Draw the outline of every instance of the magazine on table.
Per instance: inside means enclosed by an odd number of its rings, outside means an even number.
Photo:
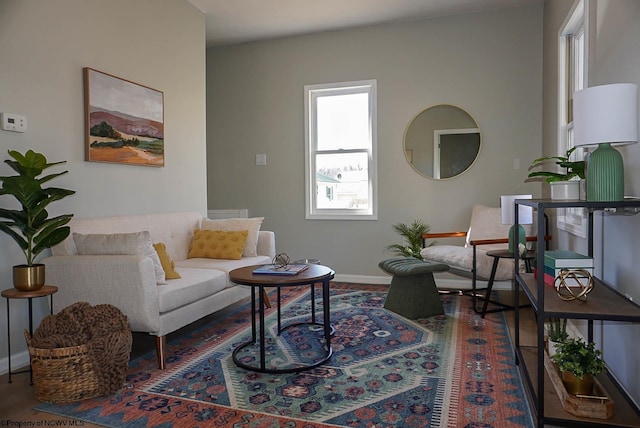
[[[271,264],[268,265],[264,265],[254,270],[252,274],[260,274],[283,275],[295,275],[309,268],[307,264],[291,264],[283,266],[279,266]]]

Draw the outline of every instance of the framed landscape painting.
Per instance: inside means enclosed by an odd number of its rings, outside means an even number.
[[[163,92],[122,79],[90,68],[84,67],[85,118],[85,160],[89,161],[160,167],[164,166],[164,133]]]

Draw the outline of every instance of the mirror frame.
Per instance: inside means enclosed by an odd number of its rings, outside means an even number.
[[[457,178],[465,173],[477,162],[482,146],[482,134],[475,118],[464,109],[458,106],[450,104],[437,104],[426,108],[419,112],[411,118],[405,129],[402,142],[405,158],[413,170],[421,176],[434,180],[447,180]],[[407,149],[407,138],[411,127],[419,116],[431,110],[439,108],[439,107],[454,108],[469,118],[476,127],[452,126],[434,129],[431,138],[433,145],[426,147],[425,150],[431,152],[432,162],[434,162],[439,155],[434,154],[437,150],[437,145],[435,139],[438,134],[448,134],[445,131],[455,130],[457,134],[478,133],[479,138],[477,151],[474,158],[464,170],[454,176],[442,178],[431,176],[426,172],[420,170],[413,162],[413,149]],[[439,169],[434,166],[434,176],[436,173],[436,169],[438,169],[437,175],[439,175]]]

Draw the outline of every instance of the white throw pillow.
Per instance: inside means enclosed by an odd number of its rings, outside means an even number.
[[[79,255],[145,255],[151,258],[154,263],[157,284],[167,284],[164,271],[157,253],[153,247],[153,243],[149,231],[143,231],[135,233],[109,234],[85,234],[73,233],[73,238]]]
[[[258,236],[264,217],[255,217],[253,218],[242,218],[220,219],[213,220],[211,219],[203,219],[202,222],[201,229],[206,230],[235,231],[248,230],[248,235],[242,255],[246,257],[253,257],[257,256],[257,246]]]

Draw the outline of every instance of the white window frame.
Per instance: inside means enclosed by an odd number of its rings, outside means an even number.
[[[558,153],[563,156],[569,148],[574,147],[573,137],[572,102],[572,93],[588,86],[589,42],[590,27],[588,18],[589,14],[590,0],[579,0],[574,3],[573,7],[559,33],[558,88]],[[587,211],[583,208],[567,208],[559,210],[557,221],[558,228],[583,238],[587,238]],[[583,148],[577,148],[572,155],[573,160],[583,160],[585,155]],[[582,36],[582,52],[576,49],[576,36]],[[577,77],[581,74],[581,78]]]
[[[338,220],[377,220],[377,102],[377,81],[373,79],[347,82],[311,85],[304,85],[304,105],[305,159],[305,219]],[[370,145],[369,149],[329,150],[324,151],[317,150],[316,131],[316,101],[319,96],[325,95],[344,95],[356,93],[368,93],[369,103]],[[317,188],[315,158],[318,153],[328,154],[335,153],[351,153],[367,152],[368,160],[368,207],[364,209],[321,209],[317,207],[316,198]]]

